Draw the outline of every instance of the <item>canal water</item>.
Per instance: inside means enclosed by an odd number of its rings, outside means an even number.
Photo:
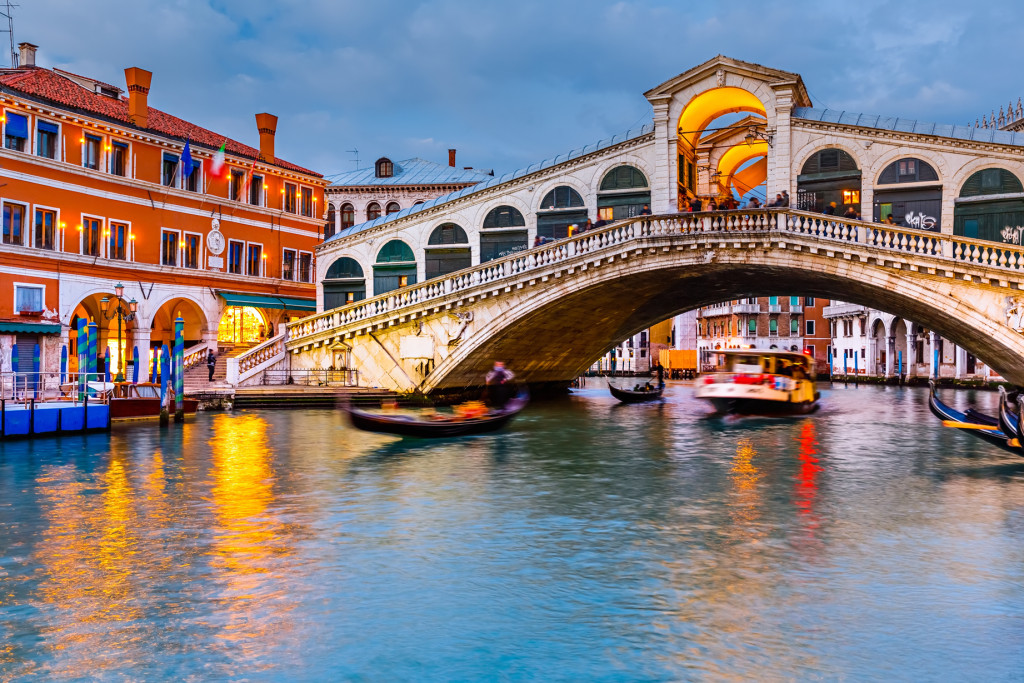
[[[686,384],[671,384],[662,403],[621,407],[594,383],[568,400],[534,404],[502,434],[432,443],[354,432],[336,411],[205,413],[182,428],[116,427],[111,434],[0,444],[0,680],[664,680],[779,679],[1019,680],[1024,673],[1024,461],[939,424],[928,412],[926,390],[851,386],[826,389],[817,415],[789,420],[708,421]],[[946,392],[949,402],[995,410],[995,393]]]

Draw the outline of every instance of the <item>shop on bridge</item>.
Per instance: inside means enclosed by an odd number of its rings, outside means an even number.
[[[429,279],[467,268],[471,266],[471,254],[467,234],[462,227],[454,223],[444,223],[433,230],[429,238],[425,256],[425,278]]]
[[[621,165],[609,171],[602,180],[597,198],[598,220],[619,220],[639,216],[645,206],[650,207],[651,195],[648,180],[640,170],[628,165]]]
[[[356,260],[349,257],[341,257],[334,261],[328,269],[323,284],[324,310],[328,310],[364,299],[366,295],[366,284],[363,270]]]
[[[547,193],[541,202],[537,217],[537,232],[538,236],[550,239],[560,239],[568,236],[568,230],[571,225],[584,226],[589,216],[581,196],[577,191],[568,186],[560,186]]]
[[[513,207],[504,205],[492,209],[484,219],[480,236],[480,262],[483,263],[528,249],[529,245],[525,219],[521,212]]]
[[[822,212],[832,202],[837,203],[836,214],[841,216],[850,206],[860,213],[861,172],[852,156],[841,149],[829,148],[817,152],[805,162],[797,179],[797,208],[808,211]]]
[[[903,158],[887,166],[880,175],[876,184],[873,209],[873,219],[877,222],[884,222],[891,216],[896,224],[907,227],[938,232],[941,228],[942,189],[938,174],[930,164],[918,158]],[[930,186],[925,183],[935,183]]]
[[[388,242],[381,248],[374,265],[374,294],[377,295],[416,283],[417,271],[415,260],[412,250],[405,242],[397,239]]]
[[[1024,232],[1024,187],[1019,179],[1011,172],[1001,168],[991,168],[975,172],[964,184],[956,201],[954,217],[954,234],[967,237],[1021,245]]]

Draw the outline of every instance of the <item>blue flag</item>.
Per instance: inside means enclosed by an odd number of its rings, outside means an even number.
[[[182,171],[182,178],[185,179],[191,176],[195,166],[191,152],[190,143],[187,141],[181,157]]]

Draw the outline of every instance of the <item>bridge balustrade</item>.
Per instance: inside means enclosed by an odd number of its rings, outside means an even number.
[[[743,233],[792,234],[832,243],[843,243],[905,254],[952,260],[960,263],[993,268],[1024,270],[1024,250],[983,241],[790,209],[762,209],[641,216],[618,222],[603,228],[582,233],[405,288],[303,319],[287,325],[287,342],[290,347],[305,338],[365,320],[440,299],[476,288],[515,279],[521,275],[581,256],[613,249],[637,239],[668,236]]]

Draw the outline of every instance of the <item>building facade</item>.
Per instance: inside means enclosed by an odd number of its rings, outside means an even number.
[[[68,333],[82,321],[96,325],[100,357],[109,349],[113,368],[137,347],[144,365],[152,356],[151,350],[172,342],[175,319],[184,319],[186,345],[251,344],[273,334],[278,324],[315,310],[314,253],[322,223],[325,182],[321,175],[274,156],[277,117],[265,113],[256,115],[259,148],[251,147],[147,105],[152,74],[139,68],[126,69],[126,89],[60,70],[35,66],[36,45],[22,43],[20,67],[0,72],[3,138],[0,159],[3,230],[0,259],[0,309],[0,371],[24,370],[36,344],[40,347],[40,367],[47,372],[58,369],[63,347],[67,347],[70,371],[77,368],[76,336]],[[130,320],[113,315],[116,285],[123,285],[124,310],[133,299],[136,311]],[[19,368],[11,368],[16,346]]]

